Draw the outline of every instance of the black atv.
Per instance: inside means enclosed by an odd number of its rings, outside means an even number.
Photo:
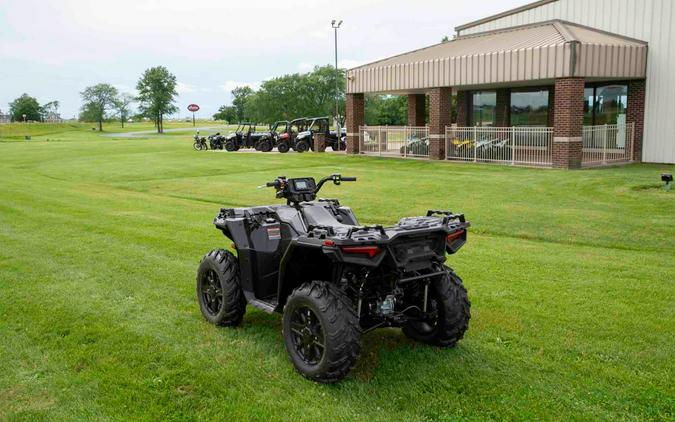
[[[314,145],[313,138],[315,133],[323,133],[325,136],[326,147],[330,147],[334,151],[346,150],[346,132],[341,132],[338,137],[337,131],[331,131],[329,128],[329,117],[317,117],[310,120],[305,130],[297,135],[295,142],[295,150],[299,152],[304,152],[310,149],[314,151]]]
[[[445,264],[446,253],[453,254],[466,243],[468,223],[462,214],[429,210],[426,216],[404,218],[392,227],[359,225],[351,209],[340,205],[336,199],[316,199],[316,195],[326,182],[340,183],[357,179],[334,174],[317,182],[312,178],[279,178],[265,185],[276,189],[276,198],[286,199],[286,204],[241,208],[223,208],[214,220],[215,226],[234,242],[235,254],[223,249],[213,250],[203,257],[197,273],[197,296],[202,314],[209,322],[224,326],[235,326],[241,323],[248,303],[262,311],[283,313],[282,329],[285,345],[291,361],[299,373],[312,380],[329,383],[341,380],[354,365],[360,352],[360,338],[363,333],[381,327],[400,327],[407,336],[415,340],[442,347],[452,347],[464,336],[470,317],[470,304],[462,280]]]
[[[222,150],[223,148],[224,140],[224,136],[221,135],[219,131],[214,134],[210,135],[207,137],[210,149],[215,150]]]

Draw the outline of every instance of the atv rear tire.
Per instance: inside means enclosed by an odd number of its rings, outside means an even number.
[[[289,143],[285,142],[281,142],[277,144],[277,149],[279,153],[286,153],[289,151],[290,147]]]
[[[236,144],[232,141],[227,141],[224,146],[226,151],[231,152],[235,151],[238,149]]]
[[[470,316],[470,301],[460,278],[449,267],[444,267],[446,274],[436,278],[429,286],[428,308],[437,310],[437,318],[433,324],[425,322],[412,321],[403,327],[403,333],[414,340],[441,347],[453,347],[463,336],[468,327]]]
[[[299,153],[302,153],[307,151],[311,148],[310,147],[309,143],[303,140],[296,142],[294,149]]]
[[[258,146],[259,150],[263,152],[269,152],[271,151],[273,147],[271,142],[268,140],[264,140],[260,142],[259,142],[257,146]]]
[[[283,311],[283,336],[289,358],[298,372],[306,378],[322,383],[333,383],[342,379],[354,366],[360,351],[360,329],[358,317],[349,299],[333,285],[326,282],[314,281],[302,285],[294,290],[288,299]]]
[[[236,326],[240,324],[245,313],[246,301],[240,283],[239,271],[237,258],[231,253],[221,249],[210,251],[204,256],[200,264],[197,275],[197,296],[202,314],[211,323],[222,326]]]

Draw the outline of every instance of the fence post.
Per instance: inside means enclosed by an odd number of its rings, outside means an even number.
[[[634,144],[635,126],[635,122],[631,122],[631,130],[630,149],[631,153],[630,154],[630,160],[631,162],[635,161],[634,158],[635,151],[634,150]]]
[[[474,126],[473,129],[473,139],[474,145],[473,143],[474,155],[474,162],[477,162],[477,126]]]
[[[378,156],[381,156],[381,126],[378,126]]]
[[[516,151],[515,144],[515,126],[512,126],[511,129],[511,146],[512,150],[511,155],[512,156],[511,160],[511,164],[514,165],[515,165],[515,155]]]
[[[603,145],[602,164],[606,164],[607,143],[608,131],[608,125],[604,124],[603,130],[604,128]]]

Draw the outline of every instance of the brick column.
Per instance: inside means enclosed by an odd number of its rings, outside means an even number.
[[[313,136],[313,144],[314,142],[313,148],[314,152],[325,152],[326,150],[326,143],[325,139],[326,137],[324,133],[315,133]]]
[[[510,90],[506,88],[496,89],[496,98],[495,121],[495,127],[506,127],[510,126]]]
[[[425,126],[425,106],[426,94],[408,94],[407,99],[408,112],[407,116],[407,124],[410,126]]]
[[[445,159],[445,128],[450,125],[451,97],[452,89],[449,87],[432,88],[429,92],[429,155],[430,159],[442,160]]]
[[[560,78],[555,81],[555,97],[553,153],[553,167],[567,169],[580,168],[582,155],[582,131],[584,108],[584,78]]]
[[[364,93],[348,93],[346,96],[346,121],[347,137],[346,141],[348,154],[359,154],[359,127],[364,125],[365,121],[364,106],[365,108]]]
[[[458,91],[456,100],[457,106],[457,119],[456,123],[458,127],[465,127],[469,126],[468,99],[469,91]]]
[[[634,161],[640,162],[642,157],[642,149],[644,125],[645,91],[646,93],[646,80],[638,80],[630,81],[628,85],[628,97],[626,123],[634,123],[634,136],[632,150],[632,156]]]

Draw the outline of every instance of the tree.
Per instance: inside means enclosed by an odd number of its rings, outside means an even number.
[[[13,101],[14,102],[9,103],[9,110],[12,121],[19,121],[30,120],[37,121],[41,120],[42,110],[36,98],[32,97],[25,93]]]
[[[47,103],[41,106],[41,112],[43,121],[44,120],[48,118],[52,112],[54,116],[58,116],[58,109],[60,105],[59,101],[55,100]]]
[[[135,101],[133,96],[127,93],[123,93],[117,97],[115,101],[114,107],[120,120],[123,129],[125,121],[129,118],[131,113],[131,109],[130,105]]]
[[[445,43],[450,41],[450,39],[448,35],[446,35],[441,39],[441,43]]]
[[[102,124],[107,112],[115,106],[115,101],[117,100],[118,92],[116,88],[106,83],[102,83],[88,87],[83,91],[80,94],[84,103],[81,115],[98,123],[99,127],[99,131],[102,131]]]
[[[250,117],[247,112],[246,107],[247,99],[255,93],[252,88],[248,86],[242,86],[234,88],[231,92],[233,98],[232,103],[236,113],[236,118],[240,121],[244,121],[249,119]]]
[[[242,101],[236,104],[242,104],[240,108],[243,112],[242,117],[260,122],[270,123],[276,120],[285,119],[287,120],[304,116],[331,116],[335,115],[336,77],[338,88],[337,96],[339,103],[339,114],[344,116],[345,90],[346,75],[342,68],[336,73],[334,67],[330,66],[314,67],[312,72],[302,74],[298,73],[285,75],[263,82],[259,90],[255,92],[249,91]],[[241,95],[235,96],[233,90],[233,95],[237,100]]]
[[[179,109],[174,105],[175,99],[178,95],[176,91],[176,77],[168,71],[168,69],[162,66],[158,66],[146,70],[141,77],[137,84],[139,108],[144,115],[154,121],[158,133],[163,133],[163,119],[164,115],[174,113]]]
[[[223,105],[217,110],[219,111],[212,116],[216,120],[222,120],[228,123],[232,123],[237,121],[237,116],[235,107],[231,106]]]
[[[407,96],[370,96],[366,97],[365,112],[365,123],[371,125],[407,125]]]

